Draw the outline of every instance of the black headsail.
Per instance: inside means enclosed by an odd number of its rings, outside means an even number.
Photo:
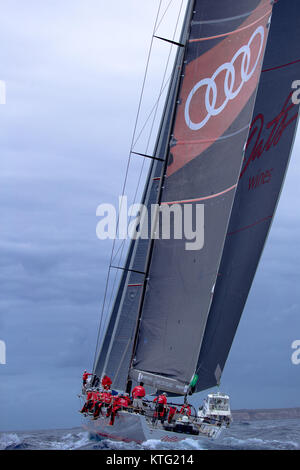
[[[185,54],[170,138],[170,144],[167,157],[168,165],[159,198],[160,206],[166,212],[175,204],[184,212],[184,204],[193,208],[196,215],[196,204],[204,204],[204,247],[196,241],[187,245],[187,237],[177,239],[171,232],[171,239],[155,239],[150,246],[147,270],[147,278],[144,285],[135,348],[129,377],[160,389],[184,395],[195,372],[214,290],[218,277],[223,248],[252,116],[272,11],[272,3],[268,0],[197,0],[188,4],[191,11],[189,34],[186,40]]]
[[[203,390],[213,386],[219,382],[258,264],[275,212],[290,156],[297,125],[299,106],[292,101],[292,83],[300,78],[300,2],[296,0],[278,1],[274,6],[271,25],[249,138],[232,212],[220,268],[197,368],[199,379],[197,390]]]

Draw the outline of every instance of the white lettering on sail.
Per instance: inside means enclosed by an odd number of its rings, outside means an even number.
[[[252,35],[247,45],[242,46],[235,54],[230,62],[227,62],[221,65],[210,78],[205,78],[199,81],[192,89],[187,99],[185,107],[185,120],[188,127],[192,130],[196,131],[202,128],[212,116],[216,116],[222,112],[230,100],[234,100],[240,92],[243,86],[253,75],[259,62],[260,57],[262,53],[264,41],[264,28],[260,25]],[[203,86],[207,87],[205,95],[205,105],[207,113],[206,117],[201,122],[196,123],[191,120],[190,113],[190,106],[195,93]],[[226,75],[224,81],[225,100],[220,106],[216,108],[216,104],[218,95],[218,89],[215,81],[217,77],[222,71],[226,71]],[[249,70],[251,61],[251,44],[258,34],[260,37],[260,46],[256,60],[251,70]],[[242,55],[241,70],[241,82],[238,87],[234,90],[236,83],[235,61]]]

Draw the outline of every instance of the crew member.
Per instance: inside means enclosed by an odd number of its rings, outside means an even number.
[[[104,394],[108,392],[102,392],[98,394],[99,399],[98,400],[95,404],[94,409],[94,419],[97,419],[100,413],[102,414],[102,410],[101,409],[102,407],[105,403],[104,398]]]
[[[106,375],[104,375],[101,382],[102,386],[104,390],[109,390],[112,384],[112,380]]]
[[[166,409],[167,403],[167,395],[165,391],[164,393],[160,395],[153,400],[153,402],[156,402],[156,406],[152,422],[156,422],[155,421],[158,417],[159,416],[161,422],[163,423]]]
[[[142,400],[144,396],[145,397],[146,394],[143,382],[139,382],[141,383],[132,390],[133,406],[135,408],[138,410],[143,410],[143,404]]]
[[[91,402],[92,400],[92,406],[90,407],[90,411],[95,411],[96,402],[97,404],[100,400],[100,394],[99,389],[97,389],[92,392]]]
[[[185,415],[189,417],[191,416],[191,410],[190,406],[186,403],[184,404],[183,404],[180,410],[180,415]]]
[[[168,423],[170,424],[173,420],[176,414],[177,410],[178,409],[174,406],[170,406],[169,410],[168,419]]]
[[[90,408],[92,407],[93,403],[92,396],[93,398],[93,393],[91,390],[87,392],[87,395],[86,402],[83,407],[81,411],[81,413],[87,413]]]
[[[85,369],[82,377],[83,382],[83,386],[85,387],[87,382],[88,376],[94,375],[91,373],[87,373],[87,369],[86,371]]]
[[[115,399],[112,406],[111,407],[110,415],[111,417],[109,424],[110,425],[114,425],[115,418],[118,412],[119,411],[127,408],[129,404],[129,397],[122,394],[119,394]]]

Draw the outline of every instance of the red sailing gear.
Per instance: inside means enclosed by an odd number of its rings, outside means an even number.
[[[160,395],[154,399],[153,402],[156,402],[156,400],[158,404],[162,404],[166,405],[167,403],[167,399],[165,395]]]
[[[107,416],[111,416],[111,418],[109,424],[109,425],[113,425],[118,411],[122,409],[123,408],[127,408],[129,404],[129,399],[130,398],[121,396],[122,397],[117,397],[115,398],[113,403],[108,411]]]
[[[109,404],[111,399],[111,394],[110,394],[106,392],[100,392],[102,393],[97,392],[98,400],[95,404],[94,407],[94,418],[97,418],[101,412],[102,415],[102,407],[105,403],[105,395],[108,395],[109,397]],[[107,400],[108,402],[108,398],[107,396]]]
[[[177,411],[177,408],[176,407],[172,407],[171,405],[169,412],[168,419],[168,423],[171,423]]]
[[[102,394],[102,400],[103,400],[105,404],[111,404],[113,398],[111,394],[112,393],[104,392]]]
[[[82,377],[83,383],[84,384],[86,383],[88,376],[89,376],[94,374],[90,373],[84,372]]]
[[[155,410],[154,414],[154,418],[157,418],[159,413],[159,415],[162,422],[163,421],[165,413],[165,405],[167,405],[167,399],[165,395],[160,395],[154,399],[153,402],[157,402],[156,410]]]
[[[109,377],[105,375],[102,379],[101,383],[104,389],[106,390],[110,389],[111,384],[112,386],[112,381]]]
[[[129,403],[128,397],[120,397],[117,402],[117,405],[123,407],[128,407]]]
[[[180,414],[185,414],[183,415],[191,416],[191,409],[189,405],[185,404],[181,407],[180,412]]]
[[[94,405],[92,397],[93,397],[93,392],[88,392],[87,395],[86,402],[83,407],[81,411],[81,413],[84,413],[88,411]]]
[[[100,399],[100,393],[98,392],[92,392],[92,398],[91,398],[93,402],[94,407],[97,401],[98,402]]]
[[[137,385],[132,391],[132,395],[134,399],[139,398],[143,398],[146,394],[144,387],[140,385]]]

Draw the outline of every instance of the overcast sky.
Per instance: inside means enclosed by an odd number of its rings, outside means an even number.
[[[12,0],[1,2],[0,31],[0,79],[5,80],[7,88],[7,105],[0,105],[0,178],[1,231],[0,244],[0,339],[7,345],[7,365],[0,365],[0,430],[69,427],[80,424],[78,397],[83,369],[92,367],[106,274],[110,253],[110,243],[98,240],[96,236],[96,208],[101,202],[114,203],[121,192],[145,67],[158,1],[122,0],[66,0],[62,1]],[[291,363],[291,343],[300,337],[300,291],[298,287],[300,275],[300,226],[299,195],[300,164],[298,157],[300,141],[297,137],[286,181],[274,223],[224,372],[222,389],[231,395],[233,408],[287,407],[300,406],[300,367]],[[145,97],[144,108],[150,110],[157,95],[163,73],[162,64],[167,50],[160,45],[154,55],[150,85]],[[175,21],[169,15],[168,23],[161,25],[160,33],[171,36],[167,26]],[[136,177],[140,167],[132,168],[132,178]],[[177,13],[181,2],[174,0]]]

